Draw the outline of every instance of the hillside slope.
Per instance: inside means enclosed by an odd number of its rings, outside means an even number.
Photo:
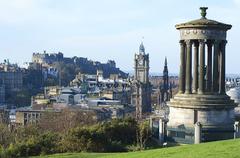
[[[238,140],[231,140],[214,142],[198,144],[199,145],[188,145],[176,147],[172,147],[159,149],[142,151],[137,152],[119,153],[86,153],[73,153],[59,154],[47,156],[41,156],[41,158],[58,158],[56,157],[65,158],[240,158],[240,139],[236,139]]]

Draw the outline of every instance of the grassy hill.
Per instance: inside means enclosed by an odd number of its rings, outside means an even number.
[[[141,151],[137,152],[119,153],[72,153],[58,154],[47,156],[41,156],[41,158],[240,158],[240,139],[236,139],[238,140],[231,140],[214,142],[198,144],[199,145],[186,145],[182,146],[165,148],[152,150]]]

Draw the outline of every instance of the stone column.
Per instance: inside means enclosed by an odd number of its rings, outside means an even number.
[[[150,117],[149,120],[149,126],[151,133],[153,130],[153,123],[152,119],[154,118]]]
[[[212,87],[212,91],[216,93],[218,93],[219,88],[218,84],[219,86],[219,67],[218,62],[219,46],[219,42],[220,41],[216,40],[214,42],[214,56],[213,71],[213,76]]]
[[[160,144],[163,144],[164,142],[164,137],[165,125],[164,120],[163,122],[162,118],[159,118],[159,140]]]
[[[211,91],[212,83],[212,42],[210,41],[208,41],[207,46],[208,50],[207,65],[207,75],[206,73],[207,77],[205,78],[207,78],[207,82],[206,87],[207,91]]]
[[[195,125],[195,134],[194,135],[195,139],[194,143],[197,144],[201,143],[201,134],[202,126],[200,122],[197,122]]]
[[[186,45],[187,49],[186,54],[187,52],[186,65],[186,78],[185,93],[187,94],[191,94],[192,92],[192,83],[191,85],[192,81],[192,41],[190,40],[186,40]]]
[[[179,93],[181,94],[185,92],[185,44],[183,40],[181,40],[180,43],[180,66],[179,81]]]
[[[239,138],[239,132],[240,134],[239,127],[239,122],[237,120],[234,125],[234,139]]]
[[[204,40],[199,40],[200,56],[199,72],[199,87],[198,92],[199,94],[203,94],[205,90],[204,81],[205,71],[204,73],[205,69],[204,71],[205,67],[205,44]]]
[[[193,93],[197,93],[198,87],[198,74],[199,58],[199,45],[198,41],[194,41],[194,68],[193,83]]]
[[[221,94],[225,94],[225,49],[226,41],[222,41],[220,45],[220,66],[219,81],[219,93]]]

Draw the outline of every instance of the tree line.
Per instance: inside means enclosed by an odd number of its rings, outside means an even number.
[[[77,124],[73,123],[72,124],[62,128],[56,128],[56,126],[63,126],[63,124],[57,124],[65,121],[63,119],[59,119],[59,122],[49,120],[50,125],[56,124],[53,128],[43,122],[38,124],[33,125],[23,126],[10,130],[8,126],[3,124],[0,125],[0,157],[3,158],[24,157],[69,152],[120,152],[137,150],[141,150],[147,147],[148,142],[151,142],[151,132],[149,131],[148,122],[138,122],[132,118],[128,118],[124,119],[114,119],[109,121],[98,123],[87,122],[86,124],[81,120],[75,119],[77,122],[82,121]],[[65,120],[66,125],[69,120]]]

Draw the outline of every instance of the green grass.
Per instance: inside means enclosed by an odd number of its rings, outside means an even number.
[[[182,146],[165,148],[152,150],[140,151],[136,152],[120,153],[71,153],[59,154],[37,157],[40,158],[240,158],[240,139],[236,139],[238,140],[231,140],[214,142],[198,144],[199,145],[186,145]]]

